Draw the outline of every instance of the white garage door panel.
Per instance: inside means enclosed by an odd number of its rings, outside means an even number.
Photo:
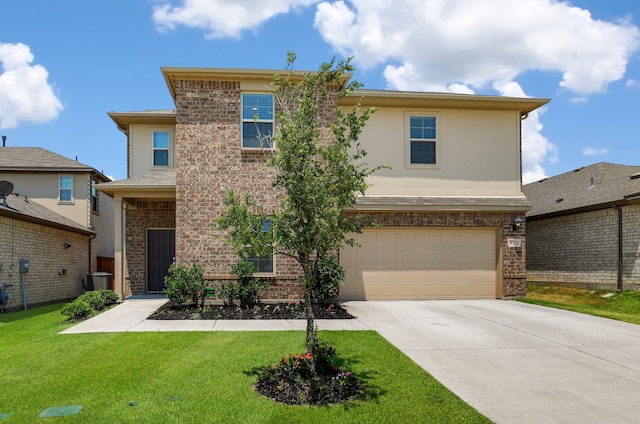
[[[347,272],[344,285],[341,292],[342,299],[424,299],[447,298],[496,298],[496,231],[491,229],[433,229],[383,228],[367,230],[356,237],[362,247],[346,247],[341,253],[340,259]]]

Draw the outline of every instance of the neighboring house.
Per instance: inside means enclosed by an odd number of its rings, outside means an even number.
[[[0,284],[11,284],[7,291],[11,296],[6,308],[10,310],[29,308],[39,305],[74,298],[83,292],[86,281],[90,238],[94,236],[94,232],[38,203],[21,195],[10,194],[5,199],[0,195],[0,271]],[[28,260],[28,271],[21,273],[21,260]]]
[[[101,193],[95,188],[96,184],[112,181],[104,174],[89,166],[41,148],[25,147],[0,147],[0,180],[10,181],[14,186],[14,192],[43,206],[77,223],[82,227],[96,233],[89,242],[90,256],[84,256],[86,262],[85,273],[100,271],[113,272],[114,244],[114,230],[113,199],[109,196]]]
[[[555,285],[560,284],[572,287],[611,289],[631,289],[640,287],[640,185],[640,166],[627,166],[602,162],[526,185],[522,188],[533,207],[527,214],[527,280],[532,283]]]
[[[365,93],[364,106],[374,105],[379,108],[366,125],[359,141],[368,153],[368,166],[386,165],[392,167],[371,175],[366,196],[359,199],[356,209],[383,226],[367,229],[357,238],[362,247],[344,247],[339,258],[347,273],[340,299],[502,298],[525,295],[524,231],[514,224],[530,207],[521,190],[521,118],[549,101],[544,99],[364,90],[340,100],[339,106],[349,108]],[[116,226],[116,290],[122,295],[161,292],[167,267],[174,261],[184,264],[199,263],[205,267],[205,278],[213,283],[230,278],[230,266],[238,260],[213,221],[224,212],[223,198],[230,188],[239,193],[251,192],[257,202],[269,208],[278,205],[278,193],[270,186],[274,176],[256,139],[256,127],[264,134],[277,129],[277,109],[269,83],[277,71],[240,69],[161,68],[177,109],[173,110],[108,113],[128,139],[128,179],[99,185],[99,189],[114,197]],[[273,282],[266,298],[288,299],[301,297],[298,265],[289,258],[279,255],[250,258],[260,267],[258,275]]]

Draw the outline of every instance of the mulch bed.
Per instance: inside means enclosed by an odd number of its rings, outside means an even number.
[[[310,381],[301,382],[283,381],[279,384],[274,384],[269,381],[259,381],[254,385],[254,389],[259,393],[268,398],[276,402],[291,405],[321,405],[338,404],[346,402],[360,394],[362,390],[362,386],[358,380],[354,377],[349,379],[343,383],[339,383],[326,376],[319,376],[312,385]],[[314,390],[311,386],[315,386]]]
[[[168,302],[152,314],[148,319],[157,320],[214,320],[218,319],[225,320],[270,319],[305,319],[304,302],[262,303],[247,307],[241,307],[234,305],[208,305],[204,307],[198,307],[194,305],[178,305]],[[313,304],[315,319],[351,319],[355,318],[337,304]]]

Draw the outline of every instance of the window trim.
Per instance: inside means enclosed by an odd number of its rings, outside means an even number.
[[[250,151],[273,150],[275,149],[273,139],[270,146],[254,147],[249,147],[244,145],[244,123],[270,123],[272,127],[271,132],[272,137],[275,132],[275,95],[271,92],[260,92],[248,91],[241,93],[240,112],[241,123],[240,126],[240,146],[243,151]],[[272,117],[271,119],[257,119],[254,117],[245,119],[243,115],[245,95],[269,95],[272,99],[272,109],[271,113]]]
[[[173,167],[173,159],[172,155],[173,149],[173,130],[166,128],[168,129],[151,129],[151,165],[152,169],[168,169]],[[154,142],[156,133],[167,133],[168,137],[168,148],[156,148]],[[161,151],[167,151],[167,165],[155,165],[155,154],[156,150]]]
[[[65,205],[70,205],[75,203],[74,191],[75,181],[73,175],[65,174],[59,174],[58,177],[58,204]],[[71,188],[63,188],[61,182],[62,184],[62,178],[71,178]],[[62,200],[62,190],[70,190],[70,200]]]
[[[442,144],[440,135],[442,124],[440,113],[428,110],[411,110],[405,112],[405,168],[424,169],[440,169],[442,163],[441,148],[441,144]],[[436,126],[436,135],[434,139],[411,139],[410,124],[411,117],[431,117],[435,118]],[[420,142],[420,140],[435,143],[435,163],[430,164],[426,163],[411,163],[411,141]]]

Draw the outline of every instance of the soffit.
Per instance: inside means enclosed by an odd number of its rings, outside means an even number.
[[[354,106],[361,98],[363,106],[418,108],[459,109],[490,110],[506,110],[519,111],[523,116],[548,103],[551,99],[537,98],[521,98],[498,96],[475,95],[444,93],[408,92],[398,91],[375,90],[356,90],[346,97],[339,100],[339,104],[343,106]]]

